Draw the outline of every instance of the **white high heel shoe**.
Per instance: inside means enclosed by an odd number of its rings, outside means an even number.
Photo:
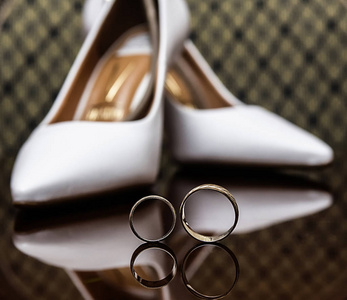
[[[196,163],[200,162],[243,165],[292,166],[317,166],[329,164],[333,159],[333,151],[328,145],[316,137],[282,118],[258,106],[244,104],[229,92],[217,77],[191,41],[186,41],[183,54],[176,62],[175,66],[169,73],[166,80],[167,99],[165,121],[168,135],[168,139],[173,157],[180,162]],[[83,22],[86,33],[92,27],[94,15],[105,0],[87,0],[84,10]]]
[[[189,29],[189,20],[186,4],[180,0],[118,0],[114,2],[105,2],[75,61],[51,110],[20,150],[12,173],[11,186],[13,199],[16,204],[32,204],[87,195],[137,185],[150,184],[154,182],[159,168],[163,114],[162,100],[165,77],[168,65],[182,46]],[[138,46],[139,41],[150,40],[149,47]]]
[[[193,163],[200,162],[245,165],[287,166],[316,166],[328,164],[333,160],[333,150],[326,144],[311,134],[280,117],[258,106],[246,105],[232,95],[218,79],[191,41],[186,41],[183,53],[176,62],[175,66],[168,74],[166,81],[168,99],[165,110],[165,120],[168,133],[168,138],[174,158],[179,161]]]

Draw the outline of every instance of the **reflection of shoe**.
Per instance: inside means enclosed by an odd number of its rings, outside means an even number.
[[[327,164],[332,161],[333,157],[332,149],[323,142],[309,133],[292,124],[280,117],[260,107],[251,105],[245,105],[237,99],[223,86],[193,44],[187,41],[182,56],[178,59],[174,69],[169,72],[166,82],[169,101],[167,101],[165,118],[168,130],[168,139],[170,143],[173,155],[178,160],[184,162],[208,162],[237,164],[314,166]]]
[[[239,221],[232,234],[243,234],[267,228],[285,222],[309,216],[329,208],[333,202],[333,198],[328,188],[319,182],[313,182],[303,178],[275,173],[254,172],[238,170],[234,172],[227,168],[223,169],[209,166],[189,168],[183,168],[175,174],[171,181],[167,192],[174,207],[178,209],[186,193],[197,185],[203,183],[214,183],[225,187],[236,199],[240,213]],[[233,221],[234,212],[229,202],[218,193],[209,192],[196,192],[196,199],[192,199],[190,207],[186,207],[187,220],[194,230],[203,233],[207,233],[211,235],[220,234],[230,227]],[[181,232],[180,236],[186,236],[184,229],[177,226],[175,233]]]
[[[142,197],[152,192],[148,189],[141,189],[113,193],[107,197],[95,196],[85,201],[86,205],[81,207],[79,201],[63,203],[58,206],[41,206],[36,210],[19,209],[15,220],[13,236],[14,245],[24,253],[48,264],[63,268],[82,270],[99,270],[128,267],[132,253],[141,243],[132,232],[129,225],[129,212],[133,203]],[[152,215],[156,225],[163,223],[162,213],[157,206]],[[161,234],[162,226],[157,226],[154,230],[157,234]],[[144,224],[144,231],[154,228]],[[94,255],[101,252],[103,255]],[[115,202],[109,201],[116,198]]]
[[[167,0],[118,0],[114,2],[107,2],[103,6],[93,27],[87,37],[50,112],[22,148],[17,158],[12,176],[11,187],[15,203],[35,203],[86,195],[135,185],[150,184],[155,180],[158,171],[162,132],[162,97],[167,66],[182,45],[188,31],[188,13],[184,2]],[[143,46],[144,40],[147,46]]]
[[[106,197],[98,196],[89,199],[81,206],[78,201],[64,203],[57,206],[41,206],[36,210],[19,209],[15,221],[12,239],[17,249],[26,254],[46,264],[66,269],[85,299],[160,299],[164,297],[153,297],[152,289],[143,288],[134,279],[129,270],[129,265],[133,252],[141,243],[131,230],[129,224],[129,212],[132,205],[139,199],[154,192],[150,190],[135,190],[130,189],[121,193],[115,193]],[[159,203],[150,203],[149,207],[141,207],[138,221],[143,224],[143,233],[152,234],[164,234],[166,215]],[[162,278],[166,276],[167,256],[156,253],[155,259],[149,259],[153,256],[144,256],[142,264],[138,266],[148,278],[156,277]],[[88,279],[94,278],[92,285]],[[147,218],[150,211],[151,221]]]

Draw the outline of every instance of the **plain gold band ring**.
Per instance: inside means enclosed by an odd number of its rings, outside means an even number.
[[[173,230],[174,230],[176,222],[176,214],[175,210],[173,206],[168,200],[163,197],[156,195],[151,195],[142,198],[135,203],[132,208],[129,215],[129,221],[130,227],[132,231],[135,235],[137,237],[143,241],[148,242],[158,242],[163,240],[170,235]],[[164,202],[170,209],[173,218],[171,227],[167,233],[166,233],[161,237],[157,239],[148,239],[143,237],[139,235],[134,226],[134,214],[137,207],[142,203],[149,200],[158,200]]]
[[[238,222],[239,217],[239,213],[238,206],[235,199],[230,192],[226,189],[220,186],[213,184],[203,184],[193,189],[186,195],[181,204],[179,212],[182,224],[187,233],[197,240],[204,242],[211,243],[219,241],[227,237],[235,228]],[[185,206],[187,201],[190,196],[196,192],[201,190],[210,190],[218,192],[222,194],[229,200],[233,207],[235,212],[235,217],[233,225],[225,232],[221,234],[213,236],[208,236],[200,234],[196,232],[191,228],[186,219],[185,210]]]

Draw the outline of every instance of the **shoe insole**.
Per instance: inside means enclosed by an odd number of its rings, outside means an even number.
[[[230,106],[216,90],[212,84],[204,74],[198,65],[192,60],[182,55],[176,62],[173,68],[167,74],[165,86],[169,96],[183,105],[190,108],[201,109],[217,108]]]
[[[192,88],[187,85],[181,75],[175,70],[170,70],[166,76],[165,87],[170,96],[178,101],[183,105],[192,108],[197,108],[196,103],[194,103],[194,99],[193,92]]]
[[[149,37],[147,33],[143,32],[135,34],[132,32],[123,41],[119,46],[119,42],[111,46],[110,50],[106,52],[95,68],[88,82],[73,119],[91,121],[123,121],[136,119],[146,107],[152,90],[152,79],[150,74],[151,68],[151,55]]]

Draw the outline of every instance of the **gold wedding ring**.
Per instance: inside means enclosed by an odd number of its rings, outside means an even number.
[[[179,212],[182,224],[187,233],[197,240],[204,242],[211,243],[219,241],[227,237],[235,228],[238,222],[239,217],[239,213],[238,206],[235,199],[230,192],[226,189],[220,186],[213,184],[203,184],[193,189],[186,195],[181,204]],[[192,229],[186,219],[185,209],[186,203],[189,197],[193,194],[202,190],[210,190],[218,192],[222,194],[229,200],[233,207],[235,212],[235,216],[233,225],[224,233],[212,236],[208,236],[198,233]]]
[[[171,233],[174,229],[176,222],[176,213],[174,208],[172,204],[166,199],[160,196],[155,195],[151,195],[142,198],[135,203],[132,208],[130,212],[129,219],[130,227],[133,232],[137,237],[143,241],[148,242],[158,242],[163,240],[171,234]],[[148,239],[143,237],[139,235],[134,226],[134,214],[137,207],[142,203],[151,200],[158,200],[163,202],[169,207],[172,214],[172,218],[173,218],[171,227],[168,232],[165,233],[162,237],[155,239]]]

